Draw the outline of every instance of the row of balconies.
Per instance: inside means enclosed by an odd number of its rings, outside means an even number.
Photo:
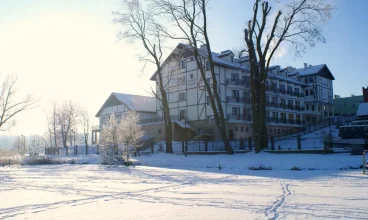
[[[250,98],[242,97],[237,97],[227,96],[226,98],[226,102],[229,103],[235,103],[246,104],[250,104],[251,102]]]
[[[276,94],[280,94],[292,96],[297,97],[304,97],[304,93],[292,91],[279,88],[271,86],[266,86],[266,91],[276,93]]]
[[[285,124],[297,125],[301,125],[305,124],[305,121],[299,119],[283,118],[278,118],[266,117],[266,123],[270,123]],[[240,114],[228,114],[227,117],[228,120],[236,120],[250,122],[252,121],[252,117],[250,115]]]
[[[226,85],[240,86],[244,86],[249,85],[250,80],[248,79],[250,78],[243,78],[241,79],[226,79]]]
[[[303,111],[306,109],[302,106],[298,105],[291,105],[283,103],[267,102],[266,103],[266,107],[278,108],[282,109],[286,109],[299,111]]]

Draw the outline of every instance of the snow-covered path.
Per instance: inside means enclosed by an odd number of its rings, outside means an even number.
[[[362,175],[359,171],[317,170],[311,171],[307,170],[299,171],[282,170],[264,171],[245,171],[240,174],[225,174],[215,168],[208,171],[192,171],[166,168],[137,166],[133,168],[111,167],[96,165],[56,165],[52,166],[0,167],[0,219],[164,219],[307,219],[349,219],[368,219],[368,177]]]

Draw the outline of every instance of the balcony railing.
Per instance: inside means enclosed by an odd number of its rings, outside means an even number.
[[[266,91],[275,93],[280,94],[299,97],[304,97],[304,93],[300,93],[293,91],[295,92],[288,90],[282,89],[275,87],[271,86],[267,86],[265,87]]]
[[[250,98],[240,97],[227,96],[226,98],[226,102],[229,103],[233,103],[246,104],[250,104],[251,102]]]
[[[236,120],[247,121],[251,121],[252,119],[253,118],[249,115],[241,114],[228,114],[227,117],[228,120]]]
[[[242,86],[244,86],[248,84],[248,80],[244,79],[226,79],[226,85]]]

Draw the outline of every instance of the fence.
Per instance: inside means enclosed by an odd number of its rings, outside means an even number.
[[[67,156],[87,155],[98,155],[100,150],[98,146],[99,145],[94,145],[88,146],[88,152],[86,152],[86,148],[85,145],[79,145],[70,147],[70,146],[66,148],[62,147],[59,148],[59,149],[55,147],[51,148],[46,148],[46,155],[50,155]],[[67,151],[68,149],[68,153],[67,155]]]
[[[334,125],[340,125],[353,121],[355,118],[355,116],[341,116],[337,117],[332,117],[328,119],[313,123],[308,124],[302,127],[299,131],[295,132],[286,131],[286,132],[281,134],[280,132],[279,132],[275,134],[269,134],[269,136],[273,136],[274,137],[276,141],[284,140],[297,137],[298,135],[310,133],[320,129],[328,127]]]

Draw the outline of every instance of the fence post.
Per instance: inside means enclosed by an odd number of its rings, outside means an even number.
[[[301,137],[298,133],[297,140],[297,144],[298,150],[301,150]]]
[[[249,145],[249,150],[252,151],[252,137],[249,137],[248,141]]]
[[[272,135],[271,137],[271,150],[275,150],[274,142],[274,138]]]
[[[205,140],[205,150],[207,153],[208,149],[208,140]]]
[[[99,145],[97,145],[97,155],[99,155]]]
[[[182,153],[184,153],[184,147],[185,149],[184,145],[184,141],[182,141]]]
[[[364,151],[363,154],[363,174],[366,174],[367,163],[366,158],[366,151]]]

